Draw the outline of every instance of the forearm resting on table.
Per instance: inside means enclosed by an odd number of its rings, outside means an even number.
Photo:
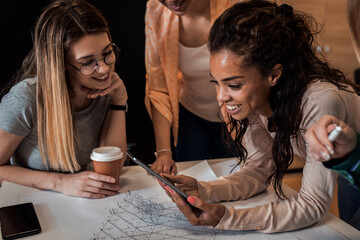
[[[0,182],[6,181],[26,186],[40,189],[49,190],[60,191],[61,173],[57,173],[27,169],[22,167],[9,165],[0,166]]]

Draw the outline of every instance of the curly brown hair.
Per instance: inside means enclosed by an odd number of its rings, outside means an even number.
[[[267,181],[272,184],[279,198],[286,197],[282,191],[281,184],[284,174],[294,158],[294,152],[291,143],[292,138],[297,139],[297,134],[301,131],[300,126],[302,118],[302,108],[301,104],[303,96],[309,83],[320,80],[332,83],[342,90],[350,91],[346,89],[350,84],[355,92],[360,92],[360,87],[346,79],[341,71],[330,67],[324,58],[317,53],[314,36],[319,32],[318,23],[309,15],[299,11],[294,11],[291,6],[284,4],[280,6],[273,2],[262,0],[247,1],[236,4],[224,12],[215,22],[210,31],[208,46],[212,55],[224,50],[229,51],[237,56],[244,56],[243,67],[255,67],[264,76],[269,76],[275,64],[281,64],[284,69],[278,83],[271,89],[269,101],[274,114],[269,118],[268,131],[276,132],[272,152],[275,169]],[[237,151],[241,162],[245,162],[247,155],[246,148],[241,143],[249,123],[248,119],[238,121],[229,117],[230,121],[225,126],[227,138]]]

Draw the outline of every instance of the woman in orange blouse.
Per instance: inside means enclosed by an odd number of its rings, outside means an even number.
[[[152,166],[155,171],[160,172],[176,174],[177,170],[171,151],[171,134],[173,135],[177,153],[177,161],[213,158],[217,158],[230,156],[221,142],[221,129],[220,124],[221,120],[218,115],[219,106],[217,102],[215,88],[209,82],[210,78],[209,71],[209,54],[206,44],[209,30],[214,20],[226,9],[240,0],[154,0],[148,0],[145,20],[146,24],[146,65],[147,75],[145,104],[153,122],[156,142],[156,160]]]

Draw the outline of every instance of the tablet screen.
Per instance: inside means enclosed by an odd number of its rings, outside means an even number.
[[[154,171],[145,163],[140,160],[136,158],[129,152],[127,152],[127,154],[134,162],[142,167],[146,170],[152,175],[167,185],[172,189],[185,198],[185,201],[188,197],[188,195],[180,189],[178,188],[171,182]]]

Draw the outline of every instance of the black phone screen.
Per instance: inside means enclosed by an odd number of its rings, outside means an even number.
[[[0,216],[2,236],[5,240],[12,239],[16,239],[22,237],[33,235],[41,232],[40,224],[37,217],[36,212],[32,203],[25,203],[23,204],[19,204],[0,208]]]

